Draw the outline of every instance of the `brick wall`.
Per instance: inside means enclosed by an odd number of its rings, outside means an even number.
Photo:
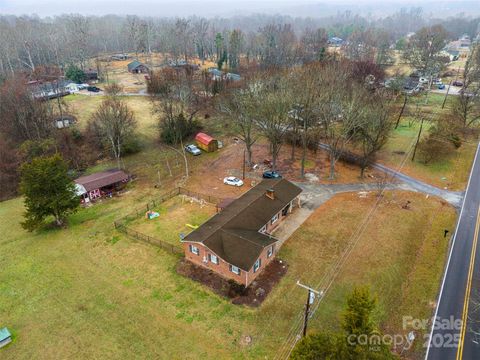
[[[259,258],[261,259],[261,267],[255,272],[253,271],[253,267],[247,272],[240,269],[240,274],[238,275],[230,271],[230,264],[217,256],[218,264],[216,264],[210,261],[209,254],[216,256],[215,254],[202,244],[185,242],[183,245],[186,259],[202,267],[210,269],[226,279],[231,279],[246,286],[250,285],[251,283],[273,259],[276,253],[276,249],[274,244],[272,256],[267,256],[270,246],[263,250]],[[197,247],[199,251],[198,256],[190,251],[190,245]],[[204,261],[205,258],[208,261]]]

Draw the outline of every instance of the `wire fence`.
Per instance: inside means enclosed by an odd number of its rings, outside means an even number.
[[[128,223],[131,221],[139,218],[145,216],[145,213],[155,208],[164,202],[176,196],[183,195],[218,206],[218,205],[223,199],[215,196],[198,193],[181,187],[178,187],[171,190],[157,198],[153,199],[146,203],[143,207],[137,208],[132,212],[121,218],[114,221],[114,227],[119,231],[134,239],[153,245],[157,246],[171,253],[179,255],[183,254],[183,250],[179,245],[174,245],[159,238],[144,234],[128,227]]]

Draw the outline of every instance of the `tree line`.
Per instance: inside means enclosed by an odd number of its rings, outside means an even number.
[[[157,18],[133,16],[86,16],[70,14],[48,18],[40,18],[36,16],[0,16],[0,74],[5,77],[21,70],[32,72],[40,66],[51,65],[64,69],[71,63],[84,68],[92,57],[118,52],[149,53],[155,52],[168,53],[175,59],[188,59],[195,56],[203,60],[208,59],[219,63],[228,62],[230,67],[234,69],[238,66],[240,54],[245,54],[247,59],[260,62],[266,66],[279,66],[320,57],[328,36],[339,36],[354,44],[362,43],[369,44],[363,50],[356,46],[349,46],[348,53],[352,56],[367,56],[371,44],[381,50],[377,60],[381,63],[388,61],[387,52],[389,46],[410,32],[416,31],[422,27],[441,23],[453,39],[464,33],[474,36],[478,30],[478,19],[459,16],[446,19],[426,19],[421,8],[405,9],[381,19],[366,18],[347,12],[324,18],[291,18],[287,16],[276,16],[258,15],[233,17],[229,19],[181,18]]]

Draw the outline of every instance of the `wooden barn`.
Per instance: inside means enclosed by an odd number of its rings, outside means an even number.
[[[195,139],[198,147],[205,151],[206,152],[213,152],[217,150],[218,148],[218,141],[212,137],[204,133],[201,132],[196,135]]]
[[[110,197],[116,192],[124,188],[125,184],[129,181],[130,177],[124,171],[117,169],[113,169],[96,173],[78,178],[74,181],[76,186],[77,193],[80,197],[82,203],[88,203],[105,196]]]
[[[138,61],[139,60],[135,60],[133,61],[127,65],[128,71],[128,72],[133,73],[147,73],[149,72],[149,68],[144,64]]]

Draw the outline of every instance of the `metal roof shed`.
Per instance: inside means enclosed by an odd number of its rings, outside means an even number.
[[[212,137],[204,133],[200,132],[196,135],[195,139],[198,147],[207,152],[213,152],[217,150],[218,148],[218,141]]]
[[[5,327],[1,329],[0,330],[0,348],[5,346],[11,342],[12,340],[11,334],[7,328]]]

